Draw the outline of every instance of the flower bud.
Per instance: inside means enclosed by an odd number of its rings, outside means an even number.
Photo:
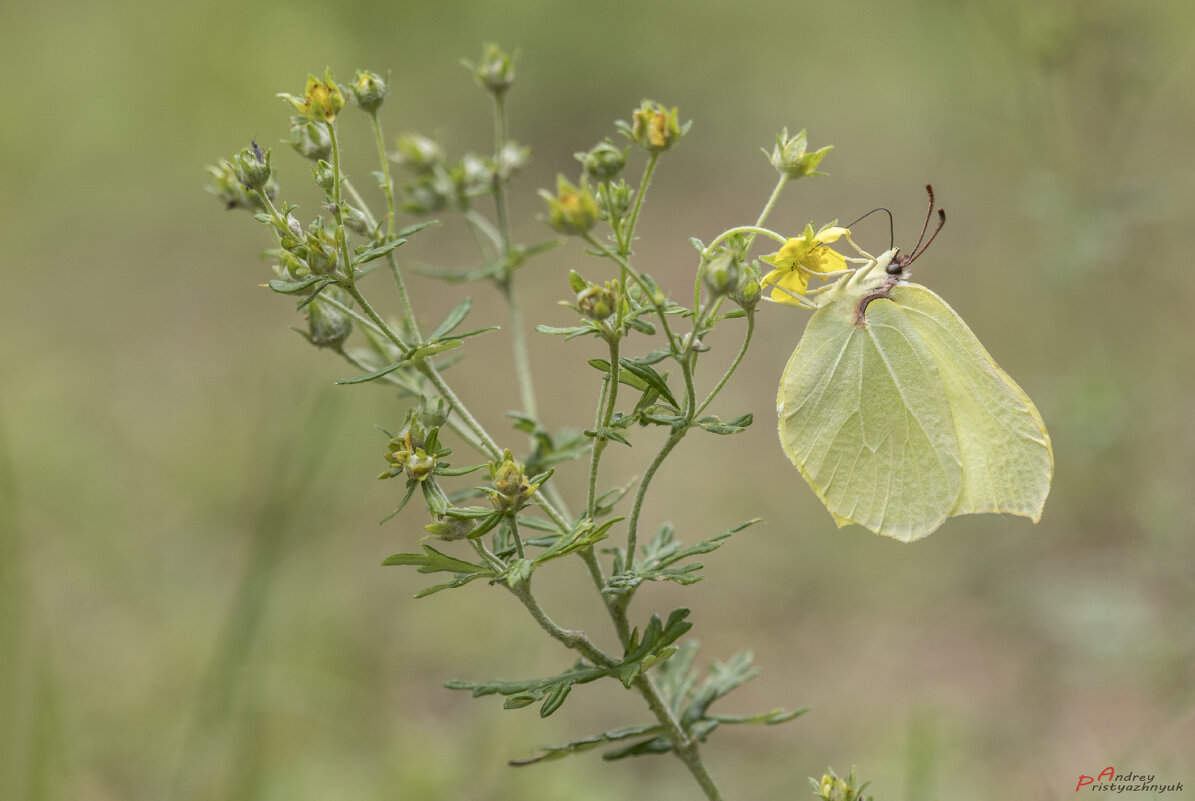
[[[338,309],[316,298],[307,307],[308,337],[312,344],[320,348],[329,348],[339,351],[344,342],[352,332],[352,320]]]
[[[213,179],[213,184],[206,187],[207,191],[216,196],[227,209],[241,208],[249,210],[253,210],[263,207],[260,199],[250,193],[242,182],[235,167],[231,162],[223,160],[217,165],[209,165],[206,169]],[[273,198],[276,188],[271,181],[266,188],[266,194]]]
[[[807,152],[807,143],[806,132],[803,128],[797,135],[790,137],[785,127],[776,137],[776,144],[769,158],[772,165],[779,173],[794,178],[823,175],[825,174],[816,171],[817,166],[833,146],[827,146],[811,153]]]
[[[420,401],[417,416],[418,422],[425,428],[429,430],[437,428],[445,424],[449,416],[451,409],[444,398],[423,396]]]
[[[396,152],[390,155],[391,160],[418,175],[430,174],[434,172],[436,167],[444,165],[444,155],[439,145],[433,139],[417,134],[407,134],[396,138]]]
[[[738,305],[748,311],[755,309],[762,297],[762,288],[760,282],[760,270],[757,262],[744,267],[737,286],[730,294],[731,299]]]
[[[252,148],[244,148],[234,156],[233,163],[238,179],[249,190],[260,190],[265,187],[271,176],[271,151],[266,151],[263,156],[255,141]]]
[[[408,457],[404,466],[404,470],[408,477],[416,480],[422,481],[432,474],[436,465],[436,456],[428,454],[421,448],[416,448]]]
[[[585,290],[587,287],[591,286],[579,273],[574,270],[570,270],[568,277],[569,284],[573,291],[579,293]]]
[[[538,485],[531,485],[526,478],[523,465],[514,459],[510,451],[505,450],[502,462],[489,464],[492,487],[491,499],[499,509],[517,511],[538,488]]]
[[[293,117],[291,121],[291,138],[288,143],[304,158],[314,161],[330,159],[332,150],[330,136],[326,126],[312,122],[303,117]]]
[[[511,140],[507,140],[495,158],[495,167],[498,178],[502,181],[508,181],[517,173],[524,169],[529,162],[531,153],[530,148],[519,144]]]
[[[358,105],[368,113],[373,114],[378,110],[384,100],[387,93],[387,86],[381,77],[374,73],[367,71],[358,70],[350,87],[350,91]]]
[[[336,241],[329,233],[324,230],[322,218],[317,217],[308,228],[304,241],[307,251],[306,258],[308,267],[313,274],[326,275],[333,273],[337,269],[339,262],[339,251]]]
[[[369,236],[373,233],[373,229],[362,211],[346,203],[342,203],[340,207],[341,213],[341,218],[346,228],[362,236]]]
[[[686,133],[691,123],[687,123],[682,128],[678,122],[678,109],[674,107],[670,110],[661,105],[645,99],[633,113],[631,126],[621,121],[619,126],[623,133],[642,149],[650,153],[658,153],[668,150]]]
[[[323,81],[309,74],[304,94],[300,97],[278,92],[278,97],[287,101],[307,119],[314,122],[331,123],[345,104],[345,98],[339,86],[334,82],[330,68],[326,70]]]
[[[334,195],[336,180],[335,173],[331,164],[321,159],[312,168],[312,173],[315,181],[320,188],[330,197]]]
[[[576,158],[580,161],[586,174],[600,181],[609,181],[618,175],[626,164],[628,148],[620,150],[607,139],[586,152],[574,154]]]
[[[476,527],[475,521],[468,519],[457,518],[446,515],[435,515],[436,522],[426,525],[425,530],[441,540],[450,541],[465,539]]]
[[[617,184],[605,183],[600,183],[597,190],[599,207],[604,219],[612,221],[623,219],[632,207],[635,191],[624,180],[620,179]]]
[[[481,59],[476,66],[465,63],[472,69],[478,84],[496,97],[502,97],[515,80],[515,73],[513,59],[498,46],[488,42],[484,47]]]
[[[553,196],[545,190],[540,190],[540,194],[545,200],[548,206],[548,221],[552,228],[561,233],[578,235],[587,233],[595,224],[598,218],[598,208],[595,198],[584,181],[579,188],[573,185],[562,175],[558,175],[557,195]]]
[[[729,251],[724,251],[715,256],[706,266],[703,275],[703,281],[707,288],[714,297],[721,297],[729,294],[734,291],[738,284],[740,273],[739,263],[734,253]]]
[[[577,307],[585,316],[598,321],[607,319],[614,312],[617,301],[613,287],[613,281],[605,286],[591,285],[577,294]]]

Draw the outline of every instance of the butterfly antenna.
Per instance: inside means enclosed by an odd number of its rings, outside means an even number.
[[[938,208],[938,214],[939,220],[935,229],[928,239],[920,249],[913,252],[904,263],[906,266],[927,250],[930,245],[934,240],[944,225],[946,219],[946,215],[944,209]]]
[[[884,207],[878,207],[866,213],[854,221],[850,223],[845,227],[849,229],[872,214],[882,211],[888,215],[890,227],[890,248],[894,243],[894,229],[893,216],[890,210]]]
[[[929,203],[928,204],[927,215],[924,222],[922,230],[916,244],[910,251],[910,254],[915,254],[921,246],[933,214],[935,203],[935,199],[932,185],[927,183],[925,187],[928,194]]]

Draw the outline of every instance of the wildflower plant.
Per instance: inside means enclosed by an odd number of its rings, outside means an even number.
[[[731,227],[706,244],[697,239],[691,306],[683,304],[635,261],[634,242],[649,189],[661,161],[690,130],[675,109],[645,100],[611,137],[576,155],[582,169],[573,178],[560,174],[554,191],[545,190],[542,236],[530,245],[514,241],[507,202],[510,185],[528,161],[529,150],[508,136],[506,99],[515,79],[515,59],[491,44],[469,69],[492,103],[495,126],[491,152],[450,158],[432,138],[408,133],[388,146],[379,113],[387,96],[387,80],[363,70],[342,87],[331,74],[309,76],[302,95],[279,94],[292,111],[290,144],[324,194],[321,214],[304,218],[276,182],[273,153],[255,144],[211,168],[211,191],[230,209],[245,209],[271,232],[272,291],[295,299],[306,340],[346,361],[353,370],[340,384],[386,383],[410,401],[397,430],[388,433],[380,478],[395,484],[396,506],[386,519],[401,515],[408,549],[384,560],[434,577],[417,599],[474,584],[514,596],[544,632],[572,654],[556,675],[520,680],[448,681],[446,687],[482,696],[501,695],[508,710],[535,705],[543,718],[557,711],[576,687],[598,681],[642,696],[646,720],[553,746],[510,763],[526,765],[605,747],[604,759],[671,753],[681,760],[708,799],[722,798],[699,747],[724,725],[785,723],[806,711],[777,709],[742,716],[714,711],[715,703],[758,673],[746,652],[699,672],[688,608],[648,614],[632,605],[644,582],[697,583],[704,558],[756,519],[682,543],[669,523],[648,534],[641,510],[660,468],[690,434],[734,435],[753,423],[751,414],[715,415],[711,408],[749,349],[764,293],[783,303],[806,293],[810,276],[836,272],[843,259],[829,246],[848,232],[831,224],[791,239],[762,227],[781,192],[793,180],[814,175],[830,147],[808,152],[805,134],[780,133],[770,158],[779,178],[755,224]],[[506,305],[521,407],[504,433],[485,429],[451,378],[457,350],[494,327],[468,329],[469,297],[433,326],[420,314],[399,255],[403,245],[437,220],[465,227],[480,251],[478,267],[464,272],[435,271],[447,283],[492,282]],[[575,430],[548,431],[541,422],[515,278],[527,263],[563,243],[553,232],[582,242],[591,265],[559,275],[562,302],[577,314],[572,326],[536,325],[536,332],[574,342],[578,356],[594,370],[594,415]],[[588,633],[558,624],[535,591],[537,575],[565,559],[581,559],[617,638],[615,650],[602,649]],[[373,130],[379,164],[372,183],[383,204],[376,212],[344,169],[338,126],[362,115]],[[647,428],[663,429],[667,436],[637,480],[610,481],[602,469],[607,449],[628,446]],[[698,382],[698,365],[716,336],[739,337],[737,356],[711,385]],[[584,498],[566,498],[553,478],[560,469],[586,470]],[[397,317],[380,312],[375,296],[385,275],[397,296]],[[815,785],[821,798],[852,798],[832,773]],[[753,241],[762,235],[782,245],[776,254],[752,260]],[[645,166],[637,183],[622,176],[634,159]],[[425,534],[417,543],[409,536],[415,524]]]

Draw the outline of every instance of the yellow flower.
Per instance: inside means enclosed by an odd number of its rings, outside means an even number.
[[[314,122],[332,122],[345,104],[345,98],[340,88],[333,80],[330,68],[322,81],[313,75],[309,75],[303,97],[298,97],[281,92],[277,96],[290,102],[304,117]]]
[[[765,289],[770,288],[770,300],[791,305],[801,305],[793,295],[806,295],[810,275],[817,275],[825,280],[826,274],[847,269],[847,264],[843,256],[828,246],[845,235],[849,237],[849,229],[828,225],[815,233],[808,224],[801,237],[789,238],[777,253],[760,259],[776,268],[767,274],[761,281]]]

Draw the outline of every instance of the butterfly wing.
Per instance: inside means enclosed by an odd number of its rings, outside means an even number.
[[[1053,470],[1053,457],[1050,439],[1040,414],[1026,393],[999,367],[959,316],[939,296],[923,286],[908,283],[891,289],[893,303],[873,302],[872,307],[897,305],[920,342],[933,358],[949,403],[962,460],[963,488],[950,514],[987,513],[1010,513],[1039,520],[1050,487]]]
[[[957,507],[963,484],[963,464],[949,401],[933,355],[914,328],[907,313],[896,303],[879,300],[868,305],[864,325],[855,324],[856,298],[845,296],[815,312],[785,369],[778,394],[779,436],[785,452],[840,524],[857,523],[877,533],[908,542],[932,533]]]

